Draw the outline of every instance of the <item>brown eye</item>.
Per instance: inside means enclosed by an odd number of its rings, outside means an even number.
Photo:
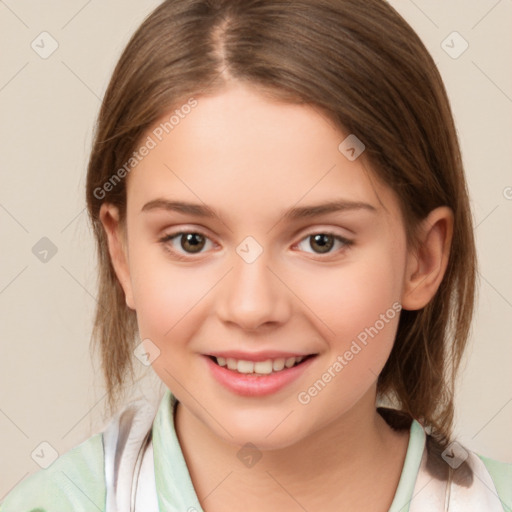
[[[353,244],[353,241],[344,238],[333,233],[324,233],[320,232],[309,235],[302,239],[298,245],[300,249],[301,244],[307,245],[301,249],[307,252],[314,254],[326,254],[330,253],[334,254],[337,250],[332,250],[335,245],[339,245],[339,251],[347,248]]]
[[[205,251],[202,251],[209,242],[213,248],[213,244],[208,237],[197,232],[188,232],[182,231],[173,234],[169,234],[160,239],[160,241],[168,251],[174,255],[179,259],[183,259],[187,255],[198,254]]]
[[[310,246],[314,249],[318,248],[318,253],[324,253],[329,252],[334,245],[334,236],[327,234],[317,234],[309,237],[310,239]]]
[[[181,248],[187,252],[195,253],[200,252],[203,248],[205,244],[205,237],[204,237],[198,233],[183,233],[179,235],[181,240]]]

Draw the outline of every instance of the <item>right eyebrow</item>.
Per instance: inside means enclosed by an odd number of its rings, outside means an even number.
[[[202,217],[215,218],[220,219],[221,217],[219,213],[214,209],[205,205],[191,203],[179,201],[175,201],[164,199],[157,199],[150,201],[143,206],[141,210],[143,212],[159,209],[170,211],[178,211],[176,212]]]

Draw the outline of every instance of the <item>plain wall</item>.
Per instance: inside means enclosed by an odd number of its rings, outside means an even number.
[[[133,31],[159,2],[135,0],[31,2],[27,0],[0,2],[0,107],[1,111],[0,136],[0,214],[1,238],[0,293],[1,336],[0,381],[0,499],[19,481],[40,468],[30,455],[44,440],[61,454],[99,430],[104,424],[105,391],[98,362],[90,357],[89,343],[96,292],[95,249],[86,216],[84,197],[85,172],[92,131],[102,97],[116,61]],[[512,2],[489,0],[391,1],[393,5],[417,31],[437,63],[446,84],[459,132],[473,207],[480,265],[480,289],[472,336],[457,394],[456,433],[459,441],[475,451],[500,460],[512,462],[512,371],[512,340],[510,332],[512,315],[512,72],[510,61],[512,45]],[[151,369],[140,368],[142,379],[132,395],[156,396],[163,391]],[[39,35],[46,30],[58,43],[57,51],[44,60],[31,46],[32,40],[41,54],[51,49],[51,39]],[[451,58],[462,49],[463,40],[451,34],[456,30],[470,46],[457,58]],[[46,263],[34,255],[42,250],[48,250]]]

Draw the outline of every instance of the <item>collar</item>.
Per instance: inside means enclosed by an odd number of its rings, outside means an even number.
[[[178,402],[175,396],[167,388],[162,400],[153,424],[153,438],[155,479],[160,511],[180,511],[203,512],[194,488],[191,479],[178,439],[174,423],[175,408]],[[389,512],[408,512],[425,447],[426,435],[424,429],[418,421],[413,420],[411,424],[409,441],[401,477]]]

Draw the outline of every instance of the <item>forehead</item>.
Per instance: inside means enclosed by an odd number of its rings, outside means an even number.
[[[167,196],[214,205],[216,209],[228,212],[250,211],[262,218],[282,211],[284,207],[339,199],[370,203],[378,207],[383,204],[392,209],[397,206],[391,190],[377,180],[362,157],[352,160],[348,159],[346,152],[340,150],[340,145],[350,134],[344,133],[311,105],[286,103],[271,99],[244,85],[235,84],[214,95],[197,97],[183,105],[195,105],[187,108],[176,107],[162,116],[145,134],[142,141],[150,141],[151,149],[131,173],[128,180],[128,201],[139,210],[149,201]]]

